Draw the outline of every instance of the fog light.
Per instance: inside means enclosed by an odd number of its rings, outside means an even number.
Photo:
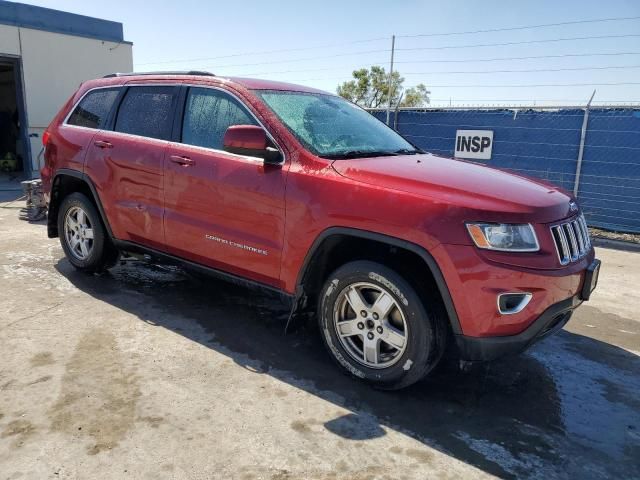
[[[497,302],[499,313],[505,315],[520,313],[529,303],[532,297],[532,293],[520,292],[514,293],[505,293],[498,295]]]

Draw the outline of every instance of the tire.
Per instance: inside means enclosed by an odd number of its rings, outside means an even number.
[[[328,277],[318,301],[318,317],[321,335],[330,354],[345,372],[379,389],[392,390],[403,388],[420,380],[434,367],[440,358],[441,349],[436,340],[435,320],[428,313],[415,290],[398,274],[385,266],[369,261],[354,261],[340,267]],[[387,316],[374,318],[376,311],[382,312],[386,310],[375,303],[382,298],[382,307],[390,305],[389,298],[395,302]],[[365,315],[354,310],[352,304],[364,299]],[[365,335],[375,337],[368,342],[365,355]],[[404,346],[400,345],[399,332],[404,334]],[[375,356],[378,361],[376,365],[371,361]],[[358,321],[355,328],[352,319]],[[353,295],[354,290],[358,292],[358,296]],[[349,297],[356,299],[354,303]]]
[[[57,222],[61,245],[68,260],[76,269],[91,273],[101,272],[115,265],[119,257],[119,253],[110,241],[100,216],[94,204],[83,193],[75,192],[64,198],[59,209]],[[71,225],[78,227],[74,229]]]

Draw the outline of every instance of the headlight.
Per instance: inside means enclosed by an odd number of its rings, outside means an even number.
[[[531,224],[503,224],[481,223],[468,223],[466,226],[471,237],[478,248],[501,251],[522,252],[534,252],[539,250],[539,246],[535,232]]]

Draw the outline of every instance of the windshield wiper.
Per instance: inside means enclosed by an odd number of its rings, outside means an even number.
[[[331,159],[337,159],[360,158],[369,157],[392,156],[396,156],[400,154],[400,153],[393,151],[386,151],[382,150],[378,151],[372,150],[348,150],[343,152],[332,154],[320,155],[324,158]]]
[[[422,150],[418,149],[412,149],[402,148],[404,149],[399,149],[394,151],[393,153],[401,155],[412,155],[425,153]]]

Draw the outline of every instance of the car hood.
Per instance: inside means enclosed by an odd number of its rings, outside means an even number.
[[[516,221],[546,223],[565,218],[571,214],[569,204],[572,199],[571,195],[560,188],[544,182],[483,165],[429,154],[422,154],[337,160],[331,165],[341,175],[355,181],[405,192],[451,205],[478,211],[484,214],[481,218],[486,221]]]

